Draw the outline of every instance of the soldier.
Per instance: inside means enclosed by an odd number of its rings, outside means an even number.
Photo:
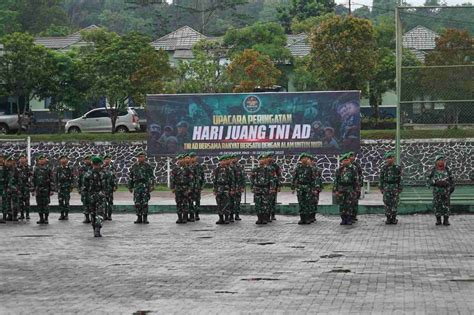
[[[386,163],[384,164],[380,173],[379,186],[381,193],[382,191],[385,210],[386,220],[386,224],[397,224],[398,220],[396,219],[397,211],[397,207],[399,203],[399,195],[402,190],[402,185],[401,181],[402,177],[402,171],[400,166],[395,164],[395,152],[387,152],[385,155]]]
[[[234,178],[234,173],[230,167],[230,158],[226,155],[222,155],[219,159],[219,165],[215,169],[213,173],[213,191],[216,198],[219,219],[215,224],[230,224],[231,202],[231,196],[235,193]]]
[[[34,170],[33,181],[34,189],[33,193],[36,197],[36,201],[39,215],[40,219],[36,224],[48,224],[50,198],[53,194],[53,182],[54,178],[51,170],[47,167],[46,162],[44,155],[38,155],[37,160],[38,164],[36,165]]]
[[[105,193],[105,207],[104,220],[112,221],[113,203],[113,195],[115,191],[116,191],[118,187],[118,183],[116,175],[116,170],[112,163],[112,159],[111,155],[107,154],[104,157],[104,161],[103,168],[105,179],[106,185],[104,193]]]
[[[451,224],[449,223],[450,209],[450,196],[455,188],[454,183],[451,172],[447,167],[445,158],[443,155],[437,155],[436,160],[435,168],[431,172],[428,177],[428,185],[433,187],[433,209],[435,213],[436,219],[436,225],[441,225],[441,216],[443,216],[443,225],[447,226]]]
[[[314,176],[313,189],[312,199],[313,199],[311,204],[312,204],[310,213],[311,213],[310,219],[311,223],[317,222],[316,221],[316,217],[317,209],[319,202],[319,197],[323,187],[322,182],[321,172],[319,168],[317,166],[316,160],[317,160],[315,156],[314,157],[312,156],[310,160],[311,168],[312,166]]]
[[[351,166],[350,157],[350,153],[344,153],[340,157],[342,164],[336,171],[334,184],[333,189],[338,201],[340,208],[341,221],[341,225],[352,225],[352,219],[353,209],[357,195],[358,184],[357,173],[354,167]]]
[[[352,221],[358,221],[357,217],[358,211],[358,204],[361,194],[361,188],[363,185],[363,175],[362,168],[357,160],[356,162],[355,160],[356,156],[356,152],[350,152],[350,156],[351,166],[355,168],[357,175],[357,190],[356,188],[357,197],[354,201],[353,212],[351,215],[352,217]]]
[[[68,220],[68,215],[70,208],[70,195],[73,189],[74,185],[74,173],[73,169],[69,165],[69,160],[66,155],[62,155],[59,159],[60,163],[55,170],[54,179],[56,191],[58,194],[58,201],[60,212],[60,216],[57,220]]]
[[[234,172],[235,186],[235,192],[232,198],[232,211],[230,219],[231,223],[235,220],[240,221],[241,219],[239,215],[240,213],[242,194],[244,191],[246,183],[246,176],[245,172],[243,168],[239,163],[239,157],[236,155],[232,155],[231,166]]]
[[[201,198],[201,194],[203,186],[205,182],[205,177],[204,168],[199,162],[198,164],[196,153],[192,152],[188,154],[190,161],[190,166],[193,176],[193,183],[191,188],[190,205],[189,209],[190,217],[190,221],[200,221],[199,214],[199,210]]]
[[[128,188],[130,192],[133,192],[134,196],[134,202],[136,210],[137,220],[133,223],[138,224],[148,224],[147,215],[148,217],[148,203],[151,197],[151,193],[154,189],[155,182],[154,171],[150,164],[146,162],[146,153],[142,151],[137,154],[137,161],[130,170],[129,177]]]
[[[175,222],[178,224],[186,224],[188,220],[188,213],[191,203],[191,191],[194,184],[194,180],[193,173],[190,167],[188,167],[186,159],[187,155],[185,154],[179,154],[177,160],[177,166],[172,170],[170,178],[170,185],[176,201],[177,209],[178,220]]]
[[[6,203],[7,221],[18,221],[19,201],[19,194],[20,190],[19,181],[19,175],[15,160],[13,156],[9,156],[6,160],[6,165],[8,170],[6,176]]]
[[[7,211],[6,210],[6,198],[7,200],[6,193],[6,177],[7,169],[5,165],[5,159],[4,155],[0,155],[0,195],[1,193],[0,201],[0,205],[2,212],[2,218],[0,218],[0,224],[5,224],[6,222]]]
[[[270,194],[269,199],[270,197],[269,204],[271,217],[269,218],[269,222],[273,221],[271,220],[276,220],[275,215],[276,210],[277,194],[280,191],[281,187],[281,178],[282,178],[280,166],[275,162],[274,157],[272,153],[267,153],[268,159],[268,167],[269,167],[271,171],[272,185],[273,186],[275,187]]]
[[[21,154],[19,157],[18,171],[19,175],[19,201],[20,219],[25,219],[25,212],[26,214],[26,219],[29,220],[30,218],[29,214],[30,210],[30,193],[32,190],[32,179],[33,173],[32,169],[28,164],[28,162],[26,154]]]
[[[277,186],[272,186],[272,170],[268,166],[268,162],[267,155],[263,154],[258,157],[259,165],[255,167],[252,171],[250,179],[252,192],[254,193],[254,197],[255,209],[257,214],[257,218],[256,224],[267,224],[270,219],[270,208],[271,194],[276,187]]]
[[[83,186],[84,184],[83,178],[88,171],[92,169],[91,160],[91,156],[89,155],[85,155],[87,156],[84,156],[82,165],[79,167],[78,182],[78,190],[81,196],[81,203],[82,201],[84,212],[85,218],[86,219],[82,222],[86,224],[91,222],[90,218],[89,201],[89,196],[86,194],[82,192],[85,191]]]
[[[88,195],[89,198],[88,203],[90,211],[91,221],[94,233],[94,237],[102,237],[100,232],[102,225],[104,215],[105,207],[104,205],[105,201],[105,196],[104,192],[106,184],[105,182],[104,173],[101,168],[102,160],[99,156],[95,156],[91,158],[92,165],[92,169],[85,174],[83,178],[83,189],[82,193]]]
[[[312,203],[314,199],[313,195],[315,188],[315,173],[313,168],[311,162],[312,157],[306,153],[302,153],[299,157],[299,162],[294,172],[292,182],[291,188],[293,193],[297,190],[297,196],[300,212],[300,220],[297,224],[310,224],[311,222]]]

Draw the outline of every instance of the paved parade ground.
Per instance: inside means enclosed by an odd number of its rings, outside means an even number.
[[[352,226],[340,226],[338,216],[319,216],[316,224],[299,226],[297,216],[278,216],[278,221],[265,226],[256,226],[254,216],[244,216],[242,221],[227,226],[215,225],[216,215],[203,215],[200,222],[176,225],[174,214],[151,215],[149,225],[136,225],[132,214],[116,215],[113,222],[105,222],[101,239],[93,238],[91,225],[81,223],[83,215],[72,214],[69,221],[58,221],[56,212],[47,226],[36,225],[36,213],[30,222],[10,223],[0,226],[0,314],[27,314],[107,313],[142,314],[197,313],[206,314],[249,313],[288,314],[311,313],[389,313],[472,314],[474,310],[474,215],[453,215],[451,227],[434,226],[434,215],[401,215],[399,225],[384,225],[384,215],[361,215],[359,223]]]

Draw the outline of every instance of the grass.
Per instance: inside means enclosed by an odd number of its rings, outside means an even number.
[[[75,142],[86,141],[90,142],[95,141],[121,142],[122,141],[146,141],[147,138],[146,133],[132,133],[120,134],[98,133],[90,133],[68,134],[63,133],[59,134],[38,134],[30,135],[32,142]],[[431,130],[402,130],[401,135],[402,139],[419,139],[442,138],[474,138],[474,129],[448,129],[444,130],[435,129]],[[361,139],[395,139],[395,130],[361,130]],[[2,135],[0,139],[4,140],[15,139],[23,139],[29,135]]]

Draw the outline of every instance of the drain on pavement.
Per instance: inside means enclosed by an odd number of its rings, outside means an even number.
[[[237,294],[237,292],[229,291],[215,291],[216,294]]]
[[[334,269],[328,272],[333,273],[349,273],[352,271],[348,269]]]
[[[145,310],[143,311],[137,311],[132,314],[135,315],[145,315],[149,313],[151,313],[151,311]]]
[[[245,278],[240,280],[244,281],[278,281],[281,279],[273,278]]]
[[[330,255],[325,255],[319,257],[321,258],[333,258],[342,257],[345,255],[339,254],[328,254]]]
[[[317,260],[309,260],[305,261],[302,262],[306,263],[315,263],[319,261]]]
[[[210,236],[200,236],[202,237],[198,237],[196,238],[203,239],[209,239],[214,237]]]
[[[276,243],[273,242],[260,242],[255,244],[260,245],[264,245],[262,246],[267,245],[272,245]]]

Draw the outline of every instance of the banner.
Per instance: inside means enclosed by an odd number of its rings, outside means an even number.
[[[199,155],[218,155],[232,153],[243,155],[256,155],[266,152],[282,155],[290,155],[305,152],[316,154],[336,154],[347,151],[358,151],[360,147],[360,91],[344,91],[338,92],[259,93],[231,94],[210,94],[148,95],[147,100],[148,155],[173,156],[179,153],[194,152]]]

